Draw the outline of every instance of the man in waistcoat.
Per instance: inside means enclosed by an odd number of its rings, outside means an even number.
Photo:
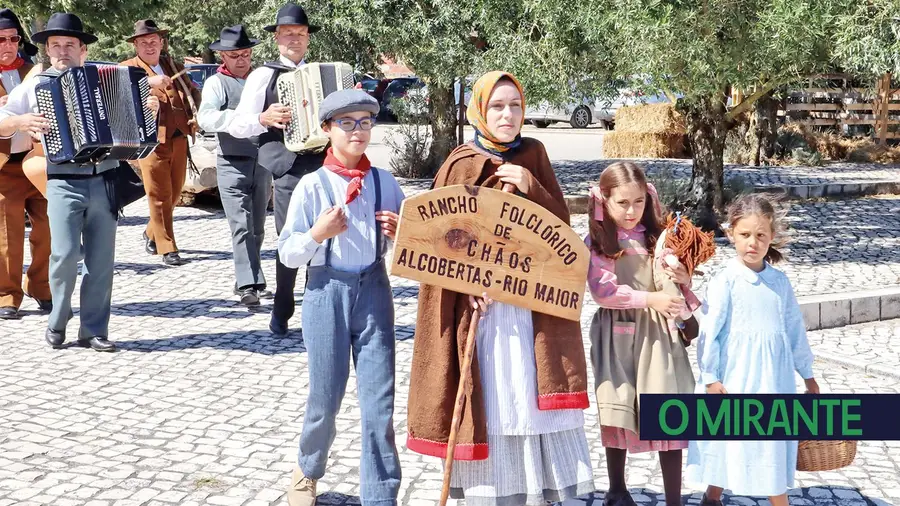
[[[79,260],[83,259],[80,305],[80,326],[77,343],[81,346],[104,352],[115,351],[116,347],[108,339],[116,231],[118,214],[114,195],[110,191],[112,177],[120,165],[120,160],[108,158],[102,161],[79,163],[71,162],[56,164],[47,160],[47,210],[51,235],[49,275],[53,306],[49,316],[45,339],[54,348],[61,348],[66,338],[66,324],[72,317],[72,297],[77,280]],[[36,89],[37,83],[56,77],[69,68],[84,65],[87,54],[87,45],[98,40],[95,36],[85,32],[80,18],[71,13],[54,13],[49,19],[44,30],[33,34],[32,42],[45,44],[51,67],[39,75],[29,78],[13,90],[0,113],[0,137],[9,137],[19,130],[36,136],[50,132],[50,121],[38,112]],[[159,100],[151,96],[147,105],[155,114],[159,107]]]
[[[0,138],[0,319],[19,319],[19,308],[25,295],[35,299],[41,311],[49,312],[52,307],[49,283],[50,234],[46,199],[25,175],[22,165],[25,156],[32,150],[33,140],[26,131],[18,131],[10,138]],[[1,9],[0,14],[0,106],[5,105],[9,94],[37,69],[19,55],[31,53],[31,48],[37,49],[27,41],[19,19],[10,9]],[[25,216],[27,211],[31,224],[31,231],[28,239],[31,245],[31,261],[23,287],[24,248],[26,227]]]
[[[218,68],[217,73],[206,79],[202,92],[202,99],[198,114],[199,125],[205,132],[215,132],[217,139],[217,179],[220,197],[232,233],[233,255],[235,267],[235,290],[242,304],[249,306],[259,305],[260,293],[266,290],[266,281],[261,268],[261,249],[264,237],[264,227],[272,175],[257,164],[258,140],[256,136],[245,139],[236,138],[227,133],[251,67],[252,48],[260,42],[250,38],[241,24],[221,29],[220,38],[208,46],[210,50],[218,51],[224,63]]]
[[[148,73],[153,95],[161,102],[158,122],[159,144],[153,153],[138,162],[146,191],[149,207],[149,223],[144,233],[145,250],[152,255],[161,255],[164,265],[175,266],[184,264],[175,241],[173,218],[174,209],[179,200],[186,176],[188,153],[188,137],[196,134],[197,126],[190,102],[200,103],[200,92],[184,74],[173,81],[173,77],[184,68],[167,57],[161,58],[165,37],[169,31],[159,28],[154,20],[146,19],[135,22],[134,34],[125,40],[134,44],[137,56],[120,64],[139,67]]]
[[[310,35],[319,30],[318,26],[311,25],[304,10],[294,3],[287,3],[278,12],[275,24],[264,27],[266,31],[274,33],[280,56],[277,61],[268,63],[249,74],[234,119],[228,127],[228,133],[238,138],[248,138],[259,135],[259,147],[258,164],[274,175],[274,204],[276,232],[280,234],[285,223],[291,195],[299,180],[306,174],[321,168],[325,158],[325,151],[300,154],[289,151],[284,144],[283,130],[291,117],[289,108],[278,103],[276,84],[278,77],[297,68],[304,63]],[[270,329],[275,335],[284,336],[288,335],[288,321],[293,316],[295,307],[294,290],[298,270],[286,267],[276,255],[276,289]]]

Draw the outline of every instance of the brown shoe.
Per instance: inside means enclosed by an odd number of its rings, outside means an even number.
[[[290,486],[287,493],[287,497],[289,506],[315,506],[316,502],[316,481],[306,477],[298,467],[293,473]]]

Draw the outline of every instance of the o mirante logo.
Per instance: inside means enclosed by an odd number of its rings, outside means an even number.
[[[642,394],[640,400],[640,435],[642,440],[755,440],[764,439],[787,440],[900,440],[900,429],[892,422],[900,412],[900,395],[877,394],[765,395],[690,395]]]

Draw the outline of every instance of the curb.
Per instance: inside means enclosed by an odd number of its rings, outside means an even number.
[[[861,371],[867,374],[874,375],[884,376],[896,379],[900,379],[900,371],[896,368],[891,368],[881,364],[875,365],[868,365],[864,362],[851,357],[846,357],[838,355],[817,355],[814,349],[815,360],[826,363],[835,364]]]
[[[848,325],[900,318],[900,286],[873,290],[834,294],[803,296],[798,299],[805,322],[808,331],[841,327]]]
[[[878,182],[806,185],[798,185],[782,186],[770,185],[754,187],[754,192],[777,194],[792,200],[803,200],[830,197],[856,197],[889,194],[900,195],[900,182],[894,181],[876,181]],[[585,195],[567,195],[565,198],[570,214],[586,214],[588,209],[589,197]]]

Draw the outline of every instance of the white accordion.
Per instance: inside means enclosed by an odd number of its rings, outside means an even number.
[[[294,152],[319,151],[327,145],[328,138],[322,129],[318,118],[320,105],[326,96],[332,92],[355,87],[353,67],[344,63],[309,63],[301,66],[294,71],[283,74],[278,78],[276,86],[279,103],[289,107],[291,111],[291,120],[284,130],[284,142],[287,149]]]

